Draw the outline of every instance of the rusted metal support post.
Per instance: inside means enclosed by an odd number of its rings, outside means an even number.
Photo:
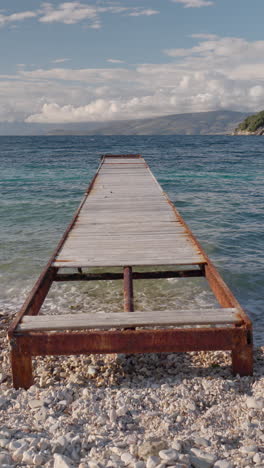
[[[232,350],[232,366],[233,374],[235,375],[239,374],[240,376],[244,376],[253,375],[253,343],[252,330],[248,329],[245,333],[245,339],[241,340],[240,338]]]
[[[126,266],[123,271],[124,277],[124,311],[127,312],[133,312],[134,310],[133,289],[132,268],[130,266]]]
[[[17,350],[15,346],[11,346],[11,363],[12,371],[13,385],[15,389],[22,388],[27,389],[33,384],[32,363],[32,359],[31,355],[23,353]]]

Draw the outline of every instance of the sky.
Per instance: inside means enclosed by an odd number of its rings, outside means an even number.
[[[164,115],[225,109],[252,112],[264,110],[264,0],[256,0],[86,0],[63,2],[56,0],[45,2],[37,0],[1,0],[0,15],[1,58],[0,63],[0,122],[56,123],[93,122],[153,117]]]

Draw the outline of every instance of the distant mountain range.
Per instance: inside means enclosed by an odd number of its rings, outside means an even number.
[[[177,114],[164,116],[144,119],[140,119],[105,122],[95,122],[64,124],[60,126],[52,124],[47,124],[5,123],[0,124],[0,135],[101,135],[198,135],[232,134],[235,128],[250,114],[246,113],[226,110],[193,113]]]
[[[108,122],[107,124],[101,124],[96,128],[90,129],[85,132],[81,130],[72,131],[71,134],[102,135],[170,135],[174,134],[187,135],[202,135],[225,134],[231,134],[240,122],[244,120],[249,114],[240,112],[228,111],[217,111],[193,113],[179,114],[158,117],[145,119],[140,119]],[[69,130],[58,130],[48,133],[58,135],[69,134]]]

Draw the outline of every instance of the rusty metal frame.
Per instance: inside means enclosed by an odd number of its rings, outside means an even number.
[[[132,271],[132,280],[149,279],[176,278],[199,277],[204,277],[204,272],[200,269],[193,269],[191,270],[188,269],[184,270],[172,270],[164,271],[166,270],[140,272]],[[122,280],[124,276],[123,273],[114,272],[100,273],[85,273],[81,272],[79,273],[61,273],[56,273],[54,277],[54,281],[60,282],[75,281],[89,281],[112,280]]]
[[[253,371],[253,352],[252,323],[216,269],[167,195],[164,193],[176,216],[184,227],[188,236],[205,258],[205,263],[197,265],[197,269],[185,270],[133,272],[131,266],[124,266],[123,273],[84,273],[80,268],[76,274],[58,273],[59,268],[52,266],[56,256],[59,252],[76,221],[79,213],[86,199],[92,188],[102,164],[107,157],[116,158],[139,158],[148,166],[140,155],[104,155],[101,159],[101,163],[69,225],[63,235],[58,245],[27,299],[8,330],[11,352],[11,360],[14,388],[28,388],[33,384],[32,365],[32,356],[102,353],[120,353],[181,352],[193,351],[226,350],[232,350],[232,365],[234,374],[251,375]],[[82,281],[124,279],[124,310],[130,312],[134,311],[133,294],[133,280],[178,277],[197,277],[205,277],[221,307],[233,307],[237,309],[242,323],[237,326],[192,328],[142,329],[133,329],[100,331],[22,332],[17,330],[17,326],[25,315],[38,315],[51,286],[54,281]]]

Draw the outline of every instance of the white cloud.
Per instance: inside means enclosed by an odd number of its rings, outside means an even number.
[[[22,12],[15,13],[8,15],[0,14],[0,26],[4,26],[5,24],[17,22],[22,21],[26,19],[32,18],[37,16],[37,13],[33,11],[26,11]]]
[[[113,59],[109,58],[111,59],[107,59],[107,62],[115,64],[119,64],[126,63],[122,60],[118,59]]]
[[[50,122],[57,123],[85,121],[103,121],[115,119],[126,119],[150,117],[167,114],[224,109],[244,110],[253,112],[264,109],[264,41],[247,41],[241,38],[220,37],[213,35],[200,35],[195,38],[196,44],[188,49],[169,49],[167,63],[151,64],[142,64],[132,68],[115,62],[111,68],[110,63],[118,59],[110,59],[109,66],[104,68],[88,68],[78,69],[55,67],[48,69],[18,69],[17,75],[0,76],[0,120],[25,119],[29,122]]]
[[[150,16],[158,14],[159,10],[150,9],[146,9],[142,7],[131,7],[116,3],[110,4],[107,6],[101,6],[100,2],[94,4],[82,3],[79,1],[62,2],[55,7],[51,2],[44,2],[38,10],[30,11],[18,12],[8,15],[0,13],[0,26],[2,26],[31,18],[35,18],[42,23],[52,23],[75,24],[85,21],[85,25],[94,29],[99,29],[102,25],[101,17],[105,14],[115,14],[138,17],[141,16]]]
[[[131,81],[133,80],[134,72],[125,68],[116,68],[80,69],[54,68],[48,70],[42,69],[38,69],[31,71],[21,71],[21,75],[25,78],[28,78],[32,80],[54,80],[73,81],[77,81],[91,83],[91,82],[96,83],[115,82],[115,81],[119,82],[124,80]]]
[[[160,12],[156,10],[133,7],[118,6],[118,4],[106,6],[84,4],[78,1],[70,2],[61,3],[58,7],[54,7],[51,3],[44,3],[40,12],[39,22],[47,23],[60,22],[66,24],[75,24],[85,20],[90,27],[97,29],[101,27],[101,15],[106,13],[115,14],[122,14],[130,16],[151,16]]]
[[[200,34],[192,34],[190,37],[194,38],[203,39],[213,40],[218,38],[218,36],[214,34],[198,33]]]
[[[214,5],[214,3],[213,1],[205,0],[170,0],[174,3],[179,3],[184,5],[184,8],[197,8]]]
[[[141,16],[150,16],[154,15],[159,14],[159,12],[158,10],[148,9],[138,10],[140,9],[133,11],[127,14],[130,16],[136,16],[134,17]]]
[[[96,7],[83,4],[79,2],[66,2],[62,3],[56,8],[50,3],[43,3],[40,13],[39,21],[45,23],[60,22],[66,24],[74,24],[79,22],[85,19],[97,23],[98,20],[97,9]]]
[[[208,61],[207,62],[213,61],[221,63],[221,65],[240,62],[241,63],[248,61],[261,60],[264,52],[264,41],[249,42],[244,39],[233,37],[226,37],[222,38],[215,36],[211,39],[207,40],[207,34],[205,40],[200,42],[197,46],[186,49],[168,49],[164,51],[167,56],[174,57],[198,57]]]
[[[45,123],[56,123],[58,122],[63,123],[92,121],[101,120],[103,114],[105,120],[111,119],[118,109],[117,104],[111,101],[102,99],[97,99],[84,106],[75,107],[71,105],[60,106],[56,103],[44,104],[39,114],[34,114],[26,119],[26,122]]]
[[[55,59],[51,61],[51,63],[55,63],[56,64],[60,63],[64,63],[68,61],[70,61],[70,59],[68,58],[57,58],[59,59]]]

